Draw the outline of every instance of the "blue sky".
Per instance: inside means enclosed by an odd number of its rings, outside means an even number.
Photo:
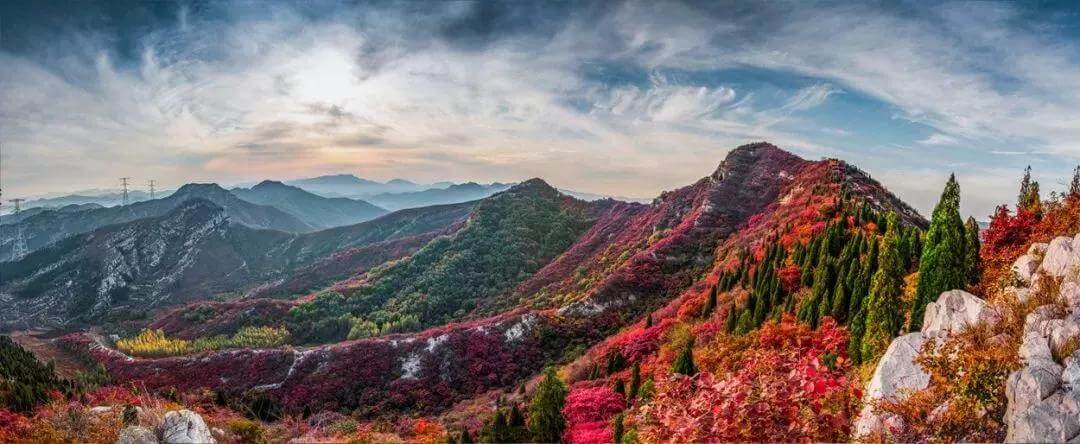
[[[192,181],[234,182],[346,172],[374,179],[512,181],[539,176],[560,187],[622,196],[651,197],[710,173],[731,147],[764,139],[809,158],[840,157],[861,167],[928,215],[949,172],[957,172],[963,192],[962,211],[984,219],[995,204],[1014,201],[1021,169],[1030,163],[1045,192],[1062,189],[1080,156],[1080,13],[1062,4],[896,2],[870,5],[804,2],[327,2],[38,2],[0,3],[0,183],[6,196],[114,186],[118,176],[157,180],[160,188]]]

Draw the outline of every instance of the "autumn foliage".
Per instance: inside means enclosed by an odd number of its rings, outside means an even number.
[[[567,396],[563,412],[568,426],[563,437],[566,442],[574,444],[599,444],[612,442],[612,418],[625,408],[625,398],[606,385],[593,387],[581,385],[574,387]]]

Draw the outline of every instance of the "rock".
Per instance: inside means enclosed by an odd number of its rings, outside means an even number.
[[[214,443],[216,442],[202,418],[197,414],[189,410],[180,410],[166,412],[161,428],[162,442],[172,444]]]
[[[927,387],[930,377],[914,360],[926,340],[921,333],[910,333],[894,339],[879,362],[872,377],[867,386],[864,398],[866,403],[856,423],[856,436],[865,436],[880,430],[889,419],[874,412],[871,404],[876,400],[894,398],[902,391],[916,391]]]
[[[138,426],[130,426],[121,430],[117,438],[117,444],[158,444],[157,438],[152,431],[144,427]]]
[[[1026,304],[1030,298],[1033,291],[1029,288],[1023,288],[1019,287],[1009,286],[1004,289],[1004,293],[1008,295],[1012,295],[1020,304]]]
[[[1019,257],[1014,263],[1012,267],[1012,271],[1018,280],[1026,285],[1030,285],[1032,281],[1033,276],[1039,265],[1039,258],[1030,254],[1026,254]]]
[[[1008,405],[1005,417],[1006,425],[1011,429],[1019,416],[1035,405],[1052,395],[1059,387],[1061,383],[1060,377],[1062,370],[1061,366],[1051,361],[1042,361],[1034,365],[1025,367],[1010,374],[1006,383],[1006,394],[1008,401]]]
[[[1010,425],[1005,442],[1065,442],[1075,438],[1080,434],[1080,393],[1074,392],[1056,394],[1038,403],[1031,408],[1020,413]]]
[[[1066,303],[1070,307],[1076,312],[1080,307],[1080,283],[1074,282],[1064,282],[1060,288],[1060,296]]]
[[[99,415],[108,413],[113,410],[113,406],[96,406],[89,409],[90,414]]]
[[[1054,327],[1050,334],[1049,341],[1049,345],[1052,352],[1058,353],[1058,357],[1062,355],[1070,341],[1080,337],[1080,319],[1071,316],[1069,319],[1064,320],[1058,325]]]
[[[1047,248],[1040,265],[1038,269],[1050,276],[1059,277],[1063,277],[1074,267],[1080,267],[1080,248],[1073,244],[1073,239],[1068,237],[1058,237],[1051,241]]]
[[[1025,328],[1025,332],[1018,353],[1020,358],[1028,365],[1041,361],[1054,359],[1049,345],[1049,337],[1041,331],[1033,328]]]
[[[950,290],[942,293],[936,301],[928,304],[926,308],[921,332],[926,337],[942,337],[962,330],[977,323],[981,320],[987,320],[991,318],[990,309],[986,302],[979,298],[962,290]]]
[[[1066,359],[1066,366],[1061,376],[1062,382],[1062,386],[1070,390],[1080,392],[1080,352],[1076,352],[1070,357]]]

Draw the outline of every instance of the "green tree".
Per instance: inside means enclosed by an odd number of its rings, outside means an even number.
[[[693,339],[692,339],[687,341],[687,342],[673,363],[672,372],[676,374],[680,374],[688,376],[694,376],[698,371],[693,358]]]
[[[525,417],[516,403],[511,408],[509,415],[507,417],[507,421],[509,430],[509,434],[511,442],[524,442],[528,440],[528,432]]]
[[[1069,196],[1076,197],[1080,197],[1080,165],[1075,167],[1074,172],[1070,185],[1069,192]]]
[[[865,322],[865,330],[861,339],[861,357],[863,361],[874,359],[883,354],[889,343],[899,332],[903,322],[901,303],[904,281],[904,273],[899,254],[898,219],[894,213],[890,213],[887,230],[880,252],[878,269],[872,280]]]
[[[613,442],[617,444],[621,442],[624,432],[624,413],[618,413],[613,420],[612,431],[613,429]]]
[[[647,315],[645,323],[645,328],[649,328],[653,326],[653,317],[651,312]]]
[[[981,262],[980,251],[979,226],[973,217],[969,217],[965,225],[965,275],[967,276],[969,284],[975,284],[981,279]]]
[[[560,441],[563,432],[566,426],[562,411],[568,391],[567,387],[558,377],[554,367],[548,367],[545,371],[545,375],[534,393],[529,406],[529,431],[535,441],[552,443]]]
[[[502,409],[497,409],[494,416],[485,426],[481,432],[481,441],[487,443],[500,443],[511,442],[513,438],[510,435],[510,429],[506,418]]]
[[[613,391],[621,395],[625,398],[626,396],[626,389],[624,381],[620,378],[616,378],[613,387]]]
[[[460,444],[472,444],[474,441],[472,437],[467,428],[462,428],[460,436],[460,441],[459,439]]]
[[[730,334],[735,332],[737,324],[737,319],[736,310],[733,304],[729,304],[727,312],[727,317],[725,323],[725,331]]]
[[[717,300],[717,286],[713,286],[710,290],[709,294],[704,305],[702,309],[701,318],[707,319],[712,313],[715,308]]]
[[[937,298],[941,293],[949,290],[964,288],[967,282],[965,266],[965,244],[964,225],[959,213],[960,189],[955,177],[951,175],[931,218],[931,222],[922,251],[919,269],[919,278],[914,305],[911,314],[911,331],[921,328],[926,305]],[[868,312],[868,329],[870,316]]]
[[[635,362],[632,367],[630,383],[629,386],[628,399],[632,400],[637,397],[638,393],[639,393],[641,381],[640,376],[640,363]]]

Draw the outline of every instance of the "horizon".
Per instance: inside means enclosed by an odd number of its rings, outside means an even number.
[[[857,166],[928,217],[949,174],[955,172],[962,188],[961,213],[985,221],[997,205],[1014,203],[1024,166],[1031,165],[1044,194],[1063,190],[1080,156],[1080,47],[1078,14],[1055,5],[982,4],[976,9],[963,4],[866,6],[831,3],[741,3],[714,5],[677,2],[604,2],[556,5],[524,2],[346,5],[335,2],[45,2],[1,4],[0,81],[0,183],[6,199],[116,186],[116,177],[136,175],[135,188],[152,178],[164,190],[199,181],[231,185],[343,173],[383,182],[399,177],[415,182],[516,182],[536,176],[561,189],[646,200],[710,174],[731,148],[763,139],[809,160],[833,156]]]

